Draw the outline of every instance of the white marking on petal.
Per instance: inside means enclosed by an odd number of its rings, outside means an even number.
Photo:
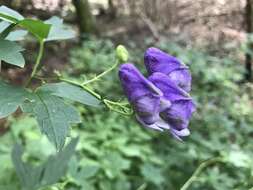
[[[186,129],[179,130],[181,131],[173,129],[170,130],[173,136],[177,139],[181,141],[183,140],[179,137],[189,136],[190,134],[190,132],[188,128],[184,128]]]
[[[170,126],[167,124],[169,123],[167,123],[160,117],[159,116],[159,120],[155,122],[156,125],[163,129],[170,129]]]
[[[163,129],[158,127],[155,123],[153,124],[151,124],[149,125],[144,122],[143,121],[137,114],[136,117],[137,121],[139,121],[142,125],[143,126],[147,128],[155,129],[156,130],[163,131]]]
[[[161,98],[160,101],[160,112],[162,112],[171,107],[171,105],[172,105],[170,101],[164,98]]]

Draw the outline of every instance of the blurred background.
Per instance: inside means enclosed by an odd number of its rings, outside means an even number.
[[[43,76],[48,77],[53,76],[53,71],[57,70],[67,76],[81,79],[92,77],[113,65],[115,57],[115,47],[119,44],[124,44],[130,52],[130,61],[136,64],[139,68],[143,69],[143,53],[147,47],[156,46],[169,53],[176,56],[190,67],[193,77],[193,86],[192,95],[197,105],[197,110],[190,124],[191,135],[182,142],[179,142],[166,133],[159,133],[142,128],[134,119],[100,109],[93,109],[77,105],[82,115],[83,123],[72,128],[70,136],[81,136],[75,156],[71,160],[67,173],[56,186],[47,188],[49,190],[59,189],[74,190],[177,190],[186,182],[201,163],[214,158],[222,158],[222,162],[216,160],[206,165],[188,189],[195,190],[248,190],[253,188],[253,111],[252,107],[253,91],[251,67],[253,42],[252,29],[253,25],[253,1],[245,0],[115,0],[0,0],[0,5],[5,5],[28,17],[35,17],[45,20],[54,15],[59,16],[79,34],[75,39],[58,43],[47,44],[45,53],[42,61],[45,66],[42,72]],[[55,152],[53,146],[40,133],[34,118],[17,113],[11,118],[0,120],[0,190],[15,190],[20,188],[10,157],[10,149],[17,140],[25,143],[25,153],[24,158],[35,165],[45,160],[51,154]],[[23,84],[31,71],[36,55],[37,44],[33,38],[27,37],[26,41],[21,42],[26,49],[24,53],[27,61],[25,70],[3,65],[1,77],[10,81],[15,84]],[[91,86],[104,96],[116,100],[124,98],[116,70]]]

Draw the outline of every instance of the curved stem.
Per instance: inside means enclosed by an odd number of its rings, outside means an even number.
[[[83,82],[82,85],[86,85],[90,83],[98,80],[113,70],[118,66],[118,61],[116,61],[116,63],[110,68],[100,74],[89,80]]]
[[[29,85],[31,81],[37,73],[38,71],[38,69],[40,65],[41,61],[44,51],[44,42],[42,39],[39,43],[39,51],[38,55],[36,59],[35,65],[34,67],[31,75],[26,83],[25,87],[26,86],[27,86]]]
[[[99,94],[95,92],[91,89],[88,87],[84,85],[80,84],[77,82],[71,80],[65,79],[60,77],[60,80],[74,85],[77,86],[78,86],[82,88],[86,91],[90,93],[90,94],[94,96],[100,100],[102,99],[100,95]]]
[[[211,165],[217,162],[223,162],[223,159],[220,157],[217,157],[207,160],[199,165],[197,169],[196,169],[192,175],[185,183],[180,189],[181,190],[187,190],[191,185],[195,180],[196,182],[196,180],[201,172],[207,167],[210,165]]]

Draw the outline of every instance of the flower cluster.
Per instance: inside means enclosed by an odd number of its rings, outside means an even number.
[[[195,110],[195,106],[192,99],[189,94],[191,87],[191,75],[188,67],[172,56],[156,48],[152,47],[145,52],[144,60],[147,71],[148,71],[149,77],[145,78],[133,64],[129,63],[121,65],[119,72],[119,77],[125,93],[135,112],[137,120],[145,127],[146,127],[162,131],[169,130],[177,139],[181,140],[181,137],[190,135],[188,127],[189,121],[192,115]]]

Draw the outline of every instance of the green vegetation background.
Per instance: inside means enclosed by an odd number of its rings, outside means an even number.
[[[193,96],[198,108],[190,125],[191,135],[182,142],[173,139],[169,133],[160,133],[142,128],[133,118],[126,117],[100,109],[91,109],[78,105],[83,117],[83,123],[72,128],[70,136],[80,136],[76,154],[71,160],[67,174],[62,178],[60,183],[45,189],[50,190],[62,189],[71,190],[178,190],[203,161],[221,156],[223,161],[208,165],[199,175],[189,189],[194,190],[225,190],[232,189],[245,190],[253,187],[253,168],[252,153],[253,145],[252,141],[253,133],[253,113],[252,104],[253,88],[252,84],[240,82],[243,77],[242,66],[234,55],[241,49],[229,49],[230,53],[223,57],[216,57],[192,47],[184,47],[178,44],[164,41],[156,45],[169,53],[179,57],[182,61],[190,66],[193,77]],[[1,137],[0,150],[0,190],[16,190],[21,189],[10,158],[11,148],[15,142],[20,141],[26,142],[24,159],[36,165],[43,161],[55,151],[53,147],[44,136],[41,136],[35,120],[28,116],[17,118],[10,118],[11,130]],[[89,39],[85,41],[82,46],[71,51],[70,63],[65,70],[65,75],[74,76],[78,73],[88,74],[79,78],[92,76],[110,67],[114,61],[115,44],[108,40]],[[123,97],[116,70],[102,80],[95,83],[94,87],[108,97],[119,99]],[[130,51],[130,60],[143,70],[143,53],[149,45],[148,41],[143,48],[137,48],[133,42],[126,45]]]

